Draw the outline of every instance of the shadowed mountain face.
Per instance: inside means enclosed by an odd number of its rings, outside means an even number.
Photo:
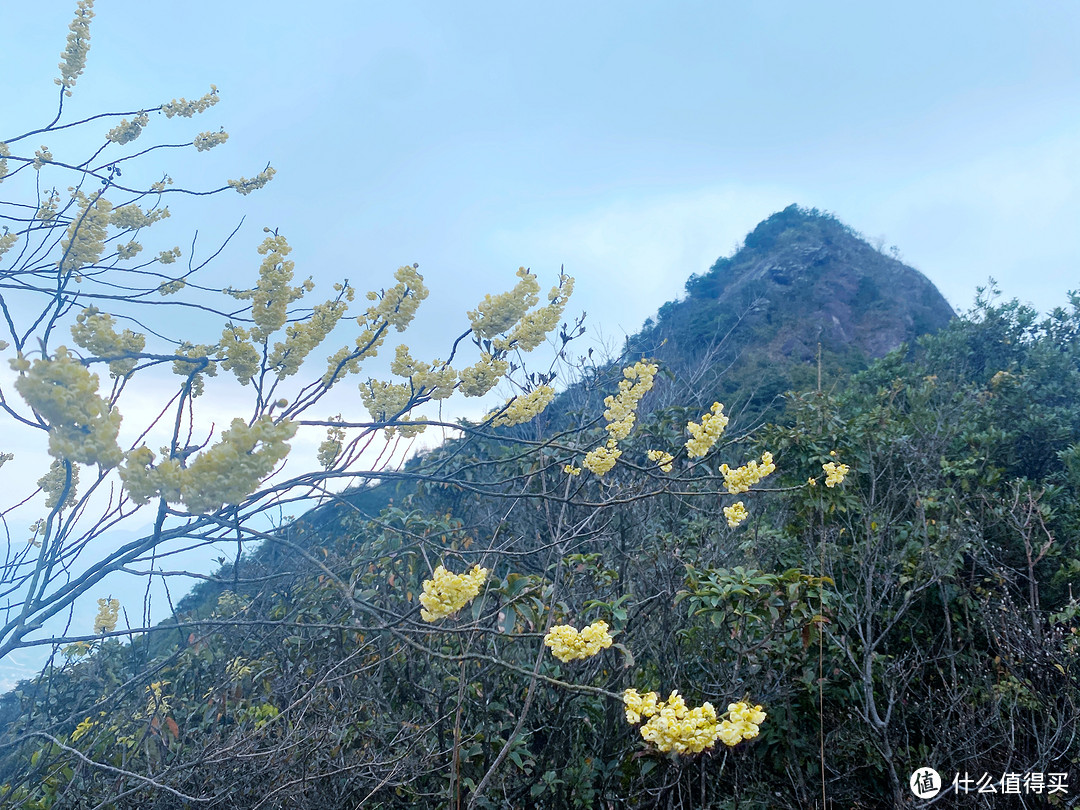
[[[786,388],[808,384],[807,372],[816,367],[819,342],[826,369],[851,372],[924,334],[936,332],[956,315],[932,283],[918,271],[878,251],[835,217],[792,205],[759,224],[733,256],[718,260],[706,274],[689,278],[686,299],[666,304],[627,345],[632,352],[659,357],[675,374],[702,380],[716,395],[730,395],[749,384],[756,387],[755,398],[774,395]]]

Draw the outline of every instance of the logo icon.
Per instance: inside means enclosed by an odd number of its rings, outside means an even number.
[[[916,797],[923,799],[933,798],[940,792],[942,784],[941,778],[937,771],[928,767],[918,769],[912,773],[909,781],[910,789]]]

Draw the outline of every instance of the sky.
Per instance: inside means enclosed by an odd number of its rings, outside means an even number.
[[[568,312],[587,311],[588,341],[615,348],[664,302],[679,297],[686,279],[732,251],[757,222],[792,203],[826,210],[927,275],[958,312],[970,307],[977,287],[993,276],[1006,298],[1016,297],[1044,312],[1067,302],[1066,291],[1080,287],[1080,48],[1080,5],[1072,2],[680,2],[506,3],[210,2],[158,3],[112,0],[96,7],[88,64],[67,104],[74,119],[104,111],[137,111],[182,96],[195,99],[217,84],[222,102],[194,120],[153,118],[143,138],[173,143],[224,127],[231,138],[209,153],[169,150],[145,156],[147,176],[169,173],[180,187],[207,190],[273,165],[278,175],[259,193],[171,200],[172,219],[160,227],[161,249],[173,239],[187,251],[197,228],[201,256],[243,220],[238,236],[211,267],[216,284],[251,284],[263,227],[279,228],[291,243],[299,277],[311,275],[321,291],[345,277],[362,290],[387,286],[397,266],[417,262],[431,290],[410,339],[418,355],[441,356],[483,294],[510,288],[518,265],[529,266],[550,287],[562,267],[578,281]],[[0,51],[0,139],[44,124],[55,110],[57,65],[75,2],[4,3]],[[113,121],[77,139],[43,139],[55,153],[95,143]],[[42,451],[25,447],[23,461],[48,464]],[[225,411],[236,391],[214,394]]]

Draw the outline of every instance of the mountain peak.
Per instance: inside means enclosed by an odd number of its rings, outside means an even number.
[[[630,344],[630,349],[661,357],[668,363],[699,372],[706,359],[724,370],[724,378],[745,382],[744,375],[761,373],[765,368],[816,366],[819,343],[824,357],[851,371],[922,335],[937,331],[956,316],[942,295],[922,273],[872,247],[861,235],[831,214],[793,205],[768,217],[746,236],[743,246],[730,257],[719,259],[706,274],[689,277],[684,300],[667,303]],[[788,372],[785,384],[806,383]]]

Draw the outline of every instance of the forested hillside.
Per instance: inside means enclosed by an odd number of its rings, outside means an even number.
[[[687,298],[665,305],[613,365],[583,363],[578,380],[538,414],[510,420],[514,404],[466,434],[294,521],[180,602],[175,618],[133,641],[110,633],[66,648],[65,661],[5,699],[0,802],[27,807],[642,807],[889,807],[910,804],[909,774],[926,765],[951,775],[1069,773],[1080,759],[1080,609],[1071,587],[1080,571],[1080,296],[1045,317],[984,289],[972,311],[958,319],[923,276],[878,253],[831,216],[792,207],[760,224],[740,251],[687,283]],[[742,700],[766,714],[741,741],[714,737],[696,751],[643,735],[649,711],[626,696],[628,688],[723,709]],[[596,624],[596,646],[563,662],[551,631]],[[443,608],[430,601],[439,567],[479,578],[452,582]],[[713,400],[737,407],[729,424]],[[1036,799],[1066,804],[1061,792]]]

